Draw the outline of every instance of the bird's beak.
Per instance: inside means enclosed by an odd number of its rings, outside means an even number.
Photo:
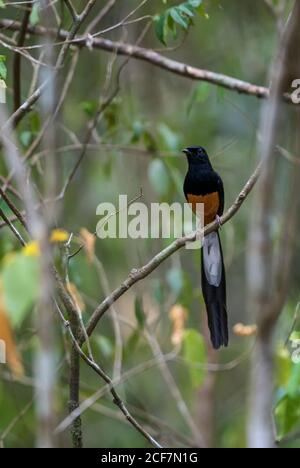
[[[186,156],[189,152],[187,148],[183,149],[182,148],[182,152],[186,154]]]

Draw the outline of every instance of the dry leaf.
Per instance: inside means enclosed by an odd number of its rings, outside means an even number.
[[[77,309],[82,312],[83,311],[86,309],[85,304],[75,284],[68,282],[66,287]]]
[[[95,250],[95,246],[96,238],[94,234],[90,232],[85,228],[82,228],[80,232],[80,233],[84,246],[87,256],[88,261],[92,264],[94,260]]]
[[[185,323],[187,319],[188,315],[188,311],[183,306],[179,304],[175,304],[170,311],[169,316],[172,322],[173,328],[172,332],[171,341],[174,346],[178,346],[182,343],[185,327]]]
[[[237,323],[233,328],[233,331],[235,335],[242,337],[247,337],[251,336],[256,335],[257,331],[257,326],[255,325],[245,325],[241,323]]]
[[[24,375],[24,369],[19,352],[18,352],[9,321],[5,308],[1,290],[0,291],[0,338],[4,343],[5,345],[3,350],[5,351],[7,363],[12,373],[16,377],[20,377]]]

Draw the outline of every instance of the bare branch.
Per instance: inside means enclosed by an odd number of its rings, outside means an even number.
[[[135,284],[149,275],[167,259],[177,251],[185,246],[189,242],[195,241],[197,234],[195,232],[187,236],[179,239],[178,239],[152,258],[147,264],[140,268],[132,270],[132,271],[126,280],[105,299],[94,311],[87,326],[87,331],[90,336],[92,334],[99,321],[104,314],[111,306],[115,302]],[[259,177],[261,166],[259,165],[249,179],[233,204],[220,219],[221,224],[224,224],[231,219],[238,210],[251,191]],[[219,223],[216,221],[205,227],[203,231],[204,235],[216,230],[219,228]]]
[[[112,9],[114,6],[117,0],[109,0],[105,6],[101,9],[99,13],[92,21],[86,29],[85,34],[91,33],[91,32],[104,18]]]
[[[260,98],[267,98],[269,95],[269,89],[263,86],[259,86],[245,81],[240,80],[230,76],[213,72],[208,70],[197,68],[184,63],[179,62],[166,57],[152,50],[137,46],[120,42],[115,42],[107,39],[99,38],[93,38],[92,45],[94,49],[99,49],[114,53],[121,55],[126,55],[149,63],[158,67],[189,79],[208,82],[236,92]],[[39,26],[34,27],[30,26],[27,31],[34,35],[43,36],[50,33],[53,37],[57,37],[57,30],[48,30]],[[5,19],[0,20],[0,26],[13,30],[19,30],[20,23]],[[77,37],[72,40],[72,44],[78,47],[87,47],[89,37],[84,36],[82,37]],[[68,40],[68,33],[62,29],[58,34],[58,37],[63,40]],[[286,101],[291,102],[290,96],[286,95],[284,97]]]
[[[60,70],[65,60],[67,53],[72,42],[75,36],[81,25],[85,20],[95,4],[96,0],[89,0],[85,8],[81,14],[77,16],[76,20],[73,25],[70,31],[66,33],[66,39],[61,49],[56,62],[55,67],[56,73]],[[17,109],[7,121],[5,125],[6,129],[10,126],[15,126],[21,121],[25,114],[29,111],[31,107],[40,97],[48,85],[48,81],[46,81]],[[51,36],[52,29],[47,28],[45,29],[43,28],[45,32],[44,36]],[[29,32],[30,28],[27,29]]]
[[[75,21],[76,23],[78,16],[75,7],[73,5],[71,0],[64,0],[64,2],[66,5],[70,13],[74,23]]]
[[[78,342],[74,336],[71,328],[69,323],[65,319],[57,304],[56,305],[60,316],[63,321],[64,325],[69,332],[73,343],[78,353],[81,357],[105,382],[109,385],[111,393],[113,397],[113,401],[119,408],[126,418],[130,424],[148,440],[151,445],[157,448],[162,448],[162,446],[142,427],[130,413],[122,400],[116,390],[111,379],[95,361],[87,356],[82,350]],[[76,413],[76,410],[73,412]]]
[[[7,216],[5,214],[1,208],[0,209],[0,215],[4,221],[5,223],[10,229],[15,236],[19,241],[23,247],[27,244],[25,242],[21,235],[11,222]]]
[[[13,71],[14,103],[14,110],[16,110],[20,107],[21,103],[21,56],[19,53],[15,53],[13,65]],[[17,43],[17,47],[19,48],[23,46],[25,39],[30,16],[32,8],[32,4],[27,2],[23,20],[21,26],[19,35]]]

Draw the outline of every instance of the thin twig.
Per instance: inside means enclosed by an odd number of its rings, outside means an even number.
[[[19,232],[18,231],[5,214],[1,208],[0,209],[0,215],[6,224],[10,229],[15,236],[21,244],[23,247],[27,244],[26,243]]]
[[[71,1],[72,0],[64,0],[64,2],[66,5],[69,11],[74,22],[76,22],[78,16],[74,6],[73,5]]]
[[[87,34],[91,33],[91,32],[104,18],[111,10],[114,6],[116,2],[116,0],[109,0],[105,6],[101,9],[98,15],[94,18],[86,29],[85,32]]]
[[[96,0],[89,0],[86,6],[81,14],[77,16],[76,20],[71,28],[70,32],[67,32],[66,40],[59,54],[56,62],[55,67],[56,72],[60,71],[61,68],[65,60],[69,48],[81,25],[85,20],[95,4]],[[48,86],[48,80],[46,80],[10,117],[7,121],[3,127],[8,128],[11,126],[15,126],[21,121],[24,116],[31,108],[34,103],[39,99],[41,95]],[[46,36],[51,35],[51,30],[46,28]],[[28,26],[28,31],[30,29]]]
[[[76,348],[77,352],[81,357],[106,383],[106,384],[110,386],[110,392],[112,395],[114,404],[116,404],[124,415],[130,424],[148,440],[151,445],[157,448],[162,448],[162,446],[142,427],[130,413],[114,387],[113,382],[110,378],[96,362],[88,357],[82,350],[78,342],[74,336],[69,322],[65,320],[63,315],[59,308],[58,304],[56,303],[57,308],[60,316],[63,322],[71,337],[73,344]],[[76,413],[76,410],[73,412]]]
[[[1,187],[0,188],[0,201],[2,197],[3,199],[7,205],[15,215],[16,217],[20,222],[27,231],[27,225],[24,218],[22,214],[15,205],[10,199],[7,194],[3,191]]]

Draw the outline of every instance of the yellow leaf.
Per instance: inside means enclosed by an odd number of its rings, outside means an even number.
[[[69,234],[66,230],[60,229],[56,229],[52,231],[50,238],[50,242],[54,243],[67,242],[69,238]]]
[[[16,377],[20,377],[24,375],[24,370],[20,355],[17,349],[8,317],[6,312],[2,295],[2,293],[0,290],[0,341],[5,344],[2,348],[6,356],[7,363],[12,373]]]
[[[87,256],[89,263],[93,263],[94,259],[95,249],[95,245],[96,239],[95,235],[88,231],[86,228],[82,228],[80,232],[80,233],[82,240]]]
[[[85,304],[75,284],[68,282],[66,286],[69,293],[72,298],[73,301],[78,310],[83,311],[85,310]]]
[[[37,257],[40,256],[40,247],[38,243],[39,242],[34,241],[29,243],[23,248],[23,253],[27,256]]]
[[[238,323],[233,327],[233,331],[235,335],[242,337],[247,337],[251,336],[256,335],[257,331],[257,326],[255,325],[245,325],[241,323]]]
[[[178,346],[181,345],[184,335],[185,325],[188,315],[187,309],[185,309],[182,305],[178,304],[175,304],[171,309],[169,314],[173,327],[171,339],[171,341],[174,346]]]

